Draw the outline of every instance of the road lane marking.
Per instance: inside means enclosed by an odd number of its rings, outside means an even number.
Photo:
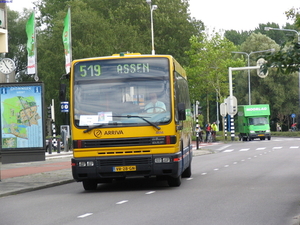
[[[283,147],[273,147],[273,149],[281,149]]]
[[[263,150],[267,148],[263,147],[261,148],[256,148],[256,150]]]
[[[247,151],[251,148],[246,148],[245,149],[241,149],[238,151]]]
[[[225,145],[221,147],[215,150],[224,150],[226,148],[232,146],[230,145]]]
[[[123,204],[128,202],[128,200],[124,200],[119,202],[115,203],[120,205],[121,204]]]
[[[155,193],[155,191],[150,191],[145,194],[148,195]]]
[[[300,147],[299,146],[290,146],[291,149],[295,149]]]
[[[201,173],[201,175],[207,175],[207,173]]]
[[[226,153],[234,151],[234,149],[230,149],[228,150],[222,151]]]
[[[76,218],[81,218],[79,219],[87,217],[92,215],[94,213],[88,213],[81,215]]]

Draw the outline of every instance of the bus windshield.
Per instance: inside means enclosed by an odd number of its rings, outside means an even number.
[[[119,58],[121,59],[94,60],[78,62],[75,66],[74,71],[74,117],[76,126],[84,128],[98,125],[102,127],[109,126],[148,126],[152,124],[160,125],[169,123],[171,118],[170,107],[171,101],[170,97],[169,64],[168,59],[164,58]]]

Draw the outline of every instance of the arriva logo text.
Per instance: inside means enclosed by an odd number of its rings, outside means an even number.
[[[105,130],[104,135],[119,135],[124,134],[122,130],[117,131],[111,130],[113,131],[106,131]]]

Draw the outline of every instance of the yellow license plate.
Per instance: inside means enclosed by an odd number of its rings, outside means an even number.
[[[260,134],[257,136],[264,136],[264,134]]]
[[[136,171],[136,166],[121,166],[117,167],[113,167],[113,171],[116,172],[121,172],[132,171]]]

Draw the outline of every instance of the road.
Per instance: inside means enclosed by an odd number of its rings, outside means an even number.
[[[207,155],[194,157],[192,166],[193,176],[188,179],[183,179],[181,187],[170,188],[165,181],[157,181],[153,179],[130,179],[120,182],[99,185],[98,190],[93,192],[85,192],[80,183],[73,183],[2,198],[0,198],[0,225],[7,225],[47,225],[60,224],[64,225],[89,224],[100,224],[113,225],[117,224],[146,225],[161,224],[165,225],[178,224],[193,225],[197,224],[206,225],[257,225],[290,225],[295,223],[295,217],[300,215],[300,172],[299,168],[300,156],[300,139],[272,138],[271,141],[236,142],[231,144],[221,144],[210,146],[216,153]]]

